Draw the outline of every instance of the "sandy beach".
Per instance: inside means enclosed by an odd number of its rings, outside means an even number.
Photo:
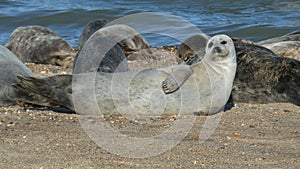
[[[212,136],[205,143],[199,143],[199,133],[207,117],[201,116],[196,116],[196,122],[189,134],[177,145],[171,149],[157,156],[139,159],[122,157],[105,150],[92,141],[84,131],[79,120],[79,115],[53,111],[49,109],[29,106],[24,107],[19,105],[8,107],[0,107],[0,151],[1,155],[0,162],[0,168],[273,168],[300,168],[300,107],[289,103],[256,104],[242,103],[237,103],[232,109],[222,113],[221,120]],[[162,117],[149,121],[147,125],[136,125],[131,121],[120,116],[106,116],[107,122],[120,132],[127,133],[136,137],[141,137],[146,133],[151,135],[169,128],[176,119],[172,116]],[[176,58],[165,55],[160,58],[146,58],[136,61],[129,61],[130,69],[138,69],[150,67],[157,67],[171,65],[176,63]],[[71,68],[64,68],[56,66],[44,65],[26,64],[37,76],[51,76],[49,75],[71,73]],[[172,59],[165,62],[161,62],[167,58]]]

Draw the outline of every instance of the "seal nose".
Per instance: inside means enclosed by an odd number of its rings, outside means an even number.
[[[218,53],[221,53],[222,51],[220,47],[214,47],[214,49],[213,50]]]

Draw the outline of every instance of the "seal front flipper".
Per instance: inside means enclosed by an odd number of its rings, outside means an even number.
[[[192,72],[190,68],[183,67],[183,68],[178,69],[171,73],[162,83],[162,88],[165,94],[173,93],[174,92],[182,86],[187,79],[191,76]]]

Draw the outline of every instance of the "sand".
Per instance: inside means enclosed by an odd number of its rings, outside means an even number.
[[[199,133],[207,117],[203,116],[197,116],[195,125],[189,133],[180,143],[169,150],[157,156],[146,158],[131,158],[118,156],[105,150],[92,141],[84,131],[79,120],[79,115],[57,112],[49,109],[30,106],[26,108],[19,105],[8,107],[0,107],[0,168],[273,168],[300,168],[300,107],[289,103],[256,104],[236,103],[235,107],[221,114],[221,120],[212,136],[205,143],[200,143]],[[146,125],[138,125],[134,122],[120,116],[106,116],[107,123],[121,132],[137,137],[142,137],[146,135],[154,135],[167,129],[177,120],[177,116],[169,116],[161,117],[148,121]],[[140,61],[129,61],[130,69],[139,69],[153,66],[157,67],[175,64],[177,60],[165,54],[162,58],[150,58]],[[45,76],[70,73],[72,69],[48,65],[26,64],[38,76]],[[171,60],[161,62],[166,58]]]

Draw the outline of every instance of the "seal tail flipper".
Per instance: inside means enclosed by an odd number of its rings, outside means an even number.
[[[30,103],[39,105],[44,106],[61,106],[74,110],[71,98],[72,90],[71,86],[72,82],[72,75],[58,75],[50,77],[40,78],[31,77],[27,77],[19,75],[18,78],[18,82],[13,86],[21,92],[31,93],[29,94],[34,98],[43,98],[47,100],[48,101],[42,101],[34,99],[35,100],[22,100],[21,98],[21,101],[30,102]]]

